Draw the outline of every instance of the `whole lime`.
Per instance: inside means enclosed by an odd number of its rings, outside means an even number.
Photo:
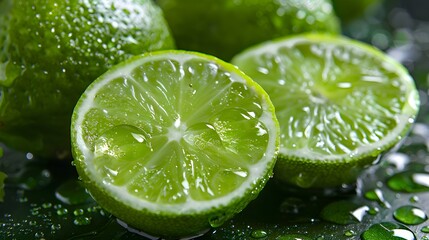
[[[292,34],[310,31],[320,31],[334,33],[339,32],[339,22],[334,13],[330,0],[241,0],[158,0],[157,2],[161,7],[170,26],[178,48],[198,51],[214,55],[228,61],[234,55],[248,47],[257,43],[277,37]]]
[[[335,11],[337,15],[341,20],[342,22],[347,24],[348,23],[362,16],[367,11],[371,8],[383,1],[379,0],[350,0],[346,1],[342,0],[332,0],[332,3]]]
[[[80,95],[91,82],[113,65],[131,56],[153,50],[174,48],[174,42],[160,8],[149,0],[96,0],[92,1],[80,0],[69,0],[65,1],[53,0],[5,0],[0,3],[0,140],[11,147],[49,157],[69,151],[70,139],[69,132],[72,110]]]

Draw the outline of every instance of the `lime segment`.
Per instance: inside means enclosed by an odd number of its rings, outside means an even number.
[[[268,96],[262,88],[232,65],[202,54],[179,51],[166,51],[139,56],[119,65],[96,80],[85,92],[75,108],[72,121],[72,141],[75,160],[78,172],[94,197],[101,205],[126,222],[153,235],[174,237],[191,235],[209,227],[211,219],[228,219],[245,207],[258,193],[272,173],[278,149],[278,124],[273,106]]]
[[[381,52],[367,45],[346,38],[317,34],[307,34],[265,43],[245,51],[234,58],[232,62],[259,83],[269,94],[275,106],[281,129],[281,141],[280,154],[282,159],[276,168],[276,176],[288,182],[308,187],[315,186],[335,185],[354,180],[359,169],[371,164],[379,154],[389,149],[400,141],[409,130],[417,114],[419,102],[417,90],[411,77],[401,65]]]

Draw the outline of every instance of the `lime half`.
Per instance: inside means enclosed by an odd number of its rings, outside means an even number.
[[[377,156],[396,145],[408,132],[418,112],[419,102],[418,94],[413,80],[402,65],[371,46],[342,37],[317,34],[307,34],[268,42],[247,50],[235,57],[232,62],[262,86],[270,96],[274,104],[281,129],[280,159],[276,165],[275,178],[303,187],[321,187],[337,185],[354,181],[363,168],[373,163]]]
[[[78,172],[91,194],[100,205],[128,224],[152,235],[164,237],[181,237],[196,234],[213,226],[218,226],[244,208],[260,191],[272,174],[278,150],[279,138],[279,129],[273,105],[264,90],[234,66],[212,57],[196,53],[180,51],[161,51],[133,58],[113,68],[90,85],[78,102],[73,113],[71,131],[73,152]]]

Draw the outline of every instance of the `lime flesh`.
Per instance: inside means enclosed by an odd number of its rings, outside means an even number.
[[[419,103],[418,94],[414,82],[403,66],[374,48],[346,38],[316,34],[309,34],[287,38],[265,43],[245,51],[234,58],[232,62],[261,85],[270,96],[275,106],[281,129],[280,159],[276,166],[275,177],[285,182],[304,187],[316,187],[335,186],[340,184],[353,182],[362,169],[373,164],[379,155],[397,144],[408,132],[417,114]]]
[[[83,94],[74,111],[71,128],[73,151],[78,172],[91,193],[99,204],[130,225],[157,236],[168,237],[181,237],[196,234],[212,226],[218,226],[241,210],[257,195],[271,175],[278,149],[278,125],[272,104],[264,90],[236,68],[215,58],[200,54],[180,51],[168,51],[148,54],[131,59],[117,66],[96,80]]]
[[[111,66],[131,56],[154,50],[174,48],[174,43],[165,20],[159,7],[149,0],[101,1],[49,1],[5,0],[0,2],[0,89],[1,93],[0,108],[0,140],[11,147],[48,157],[57,157],[60,152],[70,151],[69,130],[71,113],[76,102],[81,94],[88,85]]]

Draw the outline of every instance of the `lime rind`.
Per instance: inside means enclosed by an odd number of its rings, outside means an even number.
[[[232,215],[242,210],[247,203],[254,199],[272,174],[278,150],[279,138],[279,126],[275,116],[275,111],[269,97],[261,87],[234,66],[207,55],[182,51],[159,51],[132,58],[125,62],[114,67],[89,86],[77,104],[72,119],[71,135],[76,166],[80,175],[97,201],[115,207],[106,207],[114,214],[135,226],[147,229],[157,221],[162,225],[164,218],[196,218],[200,221],[197,225],[209,226],[209,222],[223,222]],[[230,149],[231,155],[222,159],[236,160],[245,170],[233,173],[240,176],[246,180],[236,183],[236,189],[231,189],[231,192],[220,192],[209,198],[201,197],[196,199],[185,193],[189,190],[190,182],[182,181],[178,182],[182,191],[186,196],[179,201],[156,200],[136,194],[131,194],[124,177],[119,182],[105,177],[110,172],[102,170],[110,165],[97,155],[97,143],[102,135],[114,139],[122,130],[133,129],[140,134],[142,140],[149,135],[157,144],[151,143],[142,148],[159,148],[166,143],[170,143],[172,148],[180,148],[181,144],[185,144],[186,130],[193,124],[186,125],[187,121],[196,121],[197,116],[204,116],[197,110],[189,115],[189,119],[177,117],[169,120],[157,119],[168,123],[162,126],[163,130],[158,128],[157,124],[133,126],[135,117],[128,113],[126,120],[132,119],[130,123],[125,122],[118,131],[108,132],[113,128],[118,127],[119,121],[108,123],[108,118],[95,120],[99,111],[106,115],[109,110],[102,95],[106,95],[115,88],[105,90],[105,86],[112,86],[126,78],[129,87],[136,68],[144,80],[146,72],[140,67],[152,62],[161,62],[168,65],[174,61],[179,66],[184,66],[191,61],[201,61],[213,64],[225,73],[225,77],[230,83],[226,85],[228,98],[224,98],[213,105],[208,105],[204,102],[200,104],[208,109],[223,105],[227,109],[238,109],[236,117],[249,120],[237,122],[222,129],[222,118],[229,118],[228,111],[216,115],[219,125],[213,124],[213,128],[218,132],[220,137],[226,139],[230,136],[228,131],[232,128],[246,127],[246,122],[254,122],[256,131],[249,134],[269,136],[264,141],[266,148],[256,149],[252,148],[252,142],[247,146],[241,146],[234,143],[224,145]],[[175,112],[179,109],[185,112],[192,106],[181,102],[183,98],[181,90],[162,95],[166,98],[158,98],[158,111],[175,116],[181,116]],[[233,98],[237,89],[243,89],[258,98],[260,102],[242,105],[259,110],[249,115],[241,114],[234,101],[250,101],[240,99],[248,99],[238,95],[237,99]],[[128,214],[124,214],[123,212],[136,211],[152,216],[153,221],[138,219],[129,220]],[[144,91],[123,92],[111,94],[111,99],[118,99],[139,94]],[[214,77],[207,86],[200,85],[204,91],[217,91],[208,87],[215,82]],[[120,100],[115,103],[121,107],[123,113],[127,114],[127,106]],[[158,77],[166,79],[170,78],[168,70],[159,73]],[[181,167],[187,168],[178,164],[174,171],[178,171],[180,176]],[[183,69],[176,69],[181,77],[185,76]],[[162,157],[168,157],[173,150],[162,153]],[[218,96],[219,92],[212,92],[208,96]],[[192,87],[187,84],[179,83],[180,87]],[[188,180],[184,174],[177,179]],[[147,85],[154,92],[156,87]],[[152,95],[152,106],[156,102]],[[198,123],[194,131],[199,131]],[[246,135],[243,139],[253,139]],[[106,110],[105,111],[93,110],[97,108]],[[220,133],[219,128],[227,131]],[[138,84],[132,88],[138,89]],[[233,154],[233,150],[240,151]],[[209,220],[218,218],[222,220]],[[128,147],[128,152],[133,148]],[[239,88],[234,85],[243,86]],[[223,155],[228,153],[219,153]]]
[[[247,59],[256,56],[268,55],[275,56],[279,54],[279,49],[289,49],[292,51],[299,44],[324,42],[333,45],[332,47],[343,45],[361,52],[366,52],[372,57],[377,59],[387,71],[397,74],[406,89],[405,94],[406,99],[398,115],[393,119],[397,122],[397,126],[379,141],[373,142],[370,144],[360,146],[352,151],[342,154],[319,154],[313,151],[307,150],[304,148],[296,150],[290,149],[280,148],[280,154],[288,158],[305,159],[314,159],[323,160],[327,162],[332,161],[353,161],[360,158],[370,156],[376,156],[380,153],[390,148],[406,135],[410,128],[417,114],[419,106],[419,98],[418,93],[415,89],[414,81],[409,75],[403,66],[378,50],[372,47],[354,40],[322,34],[304,34],[297,36],[283,38],[268,42],[252,47],[236,56],[232,61],[239,66],[246,72],[247,68],[241,66],[246,64]],[[264,83],[255,78],[253,79],[264,86]]]
[[[281,136],[279,160],[276,165],[275,177],[305,187],[319,187],[337,185],[354,180],[362,170],[377,162],[379,155],[399,145],[412,126],[419,109],[419,97],[414,81],[402,65],[372,46],[351,39],[325,34],[304,34],[270,41],[251,47],[233,58],[232,63],[236,65],[257,82],[268,92],[275,106],[281,129]]]

